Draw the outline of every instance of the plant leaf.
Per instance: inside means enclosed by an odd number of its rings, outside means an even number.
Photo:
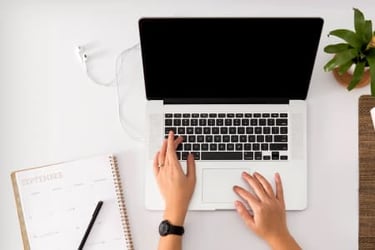
[[[351,61],[348,61],[347,63],[340,66],[338,71],[339,75],[341,75],[348,71],[348,69],[352,66],[353,62],[354,61],[349,60]]]
[[[367,61],[369,65],[371,78],[371,95],[374,96],[375,96],[375,49],[370,52],[370,53],[367,57]]]
[[[353,8],[354,12],[354,22],[355,30],[357,34],[360,38],[365,39],[365,18],[362,12],[358,9],[357,8]]]
[[[372,37],[372,24],[371,20],[369,20],[365,22],[364,38],[364,42],[367,43],[369,43],[371,41]]]
[[[350,49],[336,54],[336,63],[339,67],[340,66],[347,63],[351,60],[358,56],[358,53],[356,49]]]
[[[336,63],[336,57],[333,58],[324,65],[324,71],[326,72],[331,71],[337,66]]]
[[[362,41],[361,38],[356,35],[356,33],[350,30],[342,29],[338,29],[330,32],[329,34],[340,38],[344,40],[350,44],[353,47],[357,49],[360,49],[362,45]]]
[[[361,79],[363,75],[365,66],[365,62],[360,62],[358,63],[357,63],[354,71],[352,79],[348,87],[347,88],[349,91],[353,89],[359,82]]]
[[[335,54],[343,51],[352,48],[349,44],[343,43],[338,43],[340,44],[329,45],[324,48],[324,52],[329,53],[333,53]]]

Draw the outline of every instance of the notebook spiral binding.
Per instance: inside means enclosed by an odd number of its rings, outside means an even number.
[[[110,162],[112,170],[112,175],[113,173],[115,187],[118,199],[118,201],[121,217],[121,221],[126,241],[126,245],[128,250],[134,250],[134,245],[133,243],[131,234],[129,218],[127,212],[126,203],[125,205],[124,191],[120,177],[120,174],[118,166],[116,157],[114,156],[110,156]]]

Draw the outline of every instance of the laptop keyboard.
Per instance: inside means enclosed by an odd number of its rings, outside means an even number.
[[[288,113],[165,113],[165,138],[172,129],[177,136],[183,136],[183,141],[177,149],[177,155],[180,160],[186,160],[187,156],[189,152],[193,153],[196,160],[243,160],[266,161],[284,161],[288,160]]]

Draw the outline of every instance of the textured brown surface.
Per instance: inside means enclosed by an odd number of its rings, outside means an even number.
[[[375,107],[375,97],[367,96],[361,96],[359,100],[359,249],[375,249],[375,131],[371,120],[370,111],[371,108]]]

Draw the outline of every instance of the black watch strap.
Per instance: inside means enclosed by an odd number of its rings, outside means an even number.
[[[179,226],[173,225],[167,220],[164,220],[160,223],[159,228],[159,233],[161,236],[165,236],[171,234],[178,235],[182,236],[184,233],[184,228],[183,226]]]

